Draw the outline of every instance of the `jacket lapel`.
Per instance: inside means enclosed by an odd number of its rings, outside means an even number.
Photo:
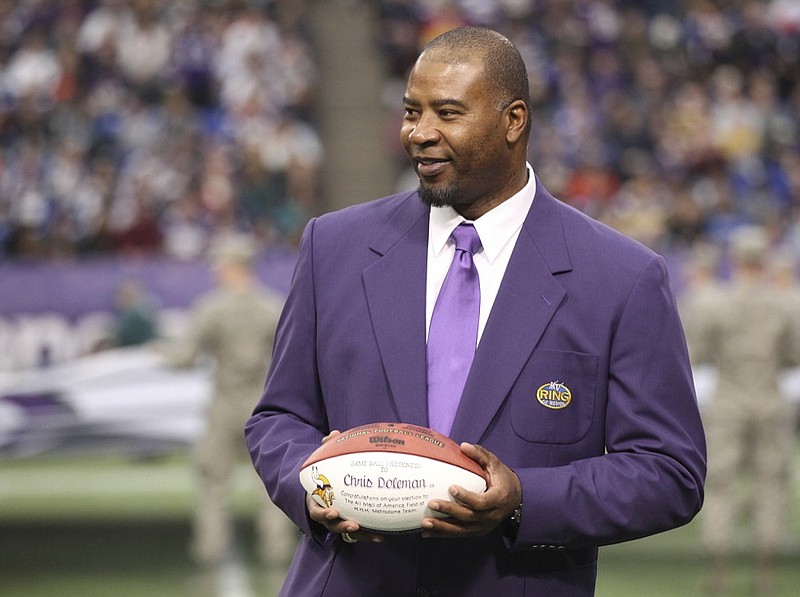
[[[363,279],[370,317],[381,359],[395,405],[402,421],[419,425],[427,425],[427,404],[425,344],[425,293],[427,258],[428,212],[415,193],[406,197],[391,219],[378,234],[369,248],[381,257],[363,271]]]
[[[566,293],[552,274],[571,270],[571,267],[557,201],[548,194],[537,180],[537,194],[519,236],[477,350],[450,436],[457,441],[479,442],[485,433],[563,299]]]

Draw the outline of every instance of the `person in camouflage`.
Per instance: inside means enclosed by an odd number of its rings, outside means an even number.
[[[210,251],[218,286],[200,298],[192,308],[190,334],[169,356],[173,366],[188,366],[204,355],[213,359],[213,389],[206,415],[205,429],[196,446],[195,459],[198,487],[191,551],[196,563],[205,567],[217,566],[229,556],[233,541],[233,528],[230,503],[237,465],[247,458],[242,430],[260,394],[269,365],[276,325],[283,305],[283,299],[259,284],[251,266],[255,251],[251,238],[242,235],[231,235],[218,241]],[[287,563],[299,535],[290,522],[270,501],[261,488],[258,493],[261,504],[257,517],[260,557],[267,565],[282,566]],[[258,478],[253,475],[254,487]]]
[[[709,464],[703,520],[704,540],[714,563],[708,591],[723,595],[728,589],[728,566],[737,538],[737,523],[742,487],[746,484],[758,567],[756,581],[758,594],[768,594],[772,584],[772,561],[783,540],[789,506],[790,472],[794,425],[791,406],[780,390],[780,372],[799,363],[796,321],[800,314],[793,312],[784,296],[771,290],[767,266],[768,240],[764,230],[757,227],[744,227],[733,234],[730,247],[733,269],[730,283],[707,295],[702,313],[694,313],[689,320],[694,329],[687,335],[692,363],[713,363],[717,370],[716,390],[703,413],[708,442]]]

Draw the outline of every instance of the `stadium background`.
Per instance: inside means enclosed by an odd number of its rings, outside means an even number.
[[[710,247],[724,256],[730,231],[750,222],[767,226],[776,252],[798,260],[800,185],[800,3],[796,0],[601,0],[185,0],[5,1],[0,3],[0,591],[4,595],[173,595],[191,593],[193,572],[186,551],[193,488],[186,454],[200,424],[206,371],[201,367],[176,378],[141,348],[108,348],[120,287],[133,280],[152,303],[162,336],[180,335],[190,303],[213,283],[204,256],[211,240],[231,229],[251,231],[260,240],[259,273],[266,284],[285,291],[299,234],[309,216],[413,186],[397,137],[405,75],[422,42],[459,24],[484,24],[501,30],[518,44],[530,69],[534,123],[529,160],[551,192],[666,255],[678,296],[686,287],[686,263]],[[598,595],[699,595],[706,566],[694,523],[670,534],[603,550]],[[282,572],[260,570],[250,550],[252,501],[242,469],[242,489],[237,495],[241,552],[231,568],[223,595],[272,594]],[[800,580],[800,504],[796,495],[779,585],[789,596]],[[747,565],[736,576],[738,594],[747,594]]]

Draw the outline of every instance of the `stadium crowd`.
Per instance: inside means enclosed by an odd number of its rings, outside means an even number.
[[[213,235],[226,228],[249,229],[267,245],[294,241],[309,215],[322,208],[316,179],[324,151],[314,119],[316,72],[313,43],[303,25],[311,7],[305,0],[72,0],[61,2],[0,1],[0,256],[19,259],[45,259],[106,253],[158,253],[183,259],[202,255]],[[462,24],[484,24],[505,33],[519,46],[530,69],[534,119],[530,156],[538,175],[557,196],[662,252],[680,252],[706,240],[724,248],[732,230],[750,222],[767,226],[774,242],[800,255],[800,1],[791,0],[381,0],[377,43],[384,49],[389,69],[386,95],[395,98],[421,45],[444,30]],[[398,170],[407,163],[396,144]]]
[[[4,0],[0,8],[0,255],[17,259],[52,259],[111,253],[160,254],[187,259],[204,253],[210,238],[225,228],[249,229],[268,244],[290,241],[314,207],[316,173],[323,150],[311,117],[317,66],[302,25],[306,9],[303,0],[246,1],[238,0],[69,0],[62,2]]]
[[[383,0],[381,41],[389,59],[395,84],[402,85],[419,46],[445,30],[463,24],[491,26],[505,34],[520,48],[528,65],[532,92],[534,122],[529,159],[547,188],[557,196],[656,249],[681,253],[701,241],[726,246],[732,230],[746,223],[768,226],[774,243],[788,245],[797,256],[800,246],[800,2],[793,0],[568,0]]]

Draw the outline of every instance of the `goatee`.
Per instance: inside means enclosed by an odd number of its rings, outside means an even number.
[[[426,186],[421,184],[418,188],[418,193],[423,203],[430,207],[442,207],[447,206],[456,207],[460,193],[457,185],[451,183],[444,187],[438,187]]]

